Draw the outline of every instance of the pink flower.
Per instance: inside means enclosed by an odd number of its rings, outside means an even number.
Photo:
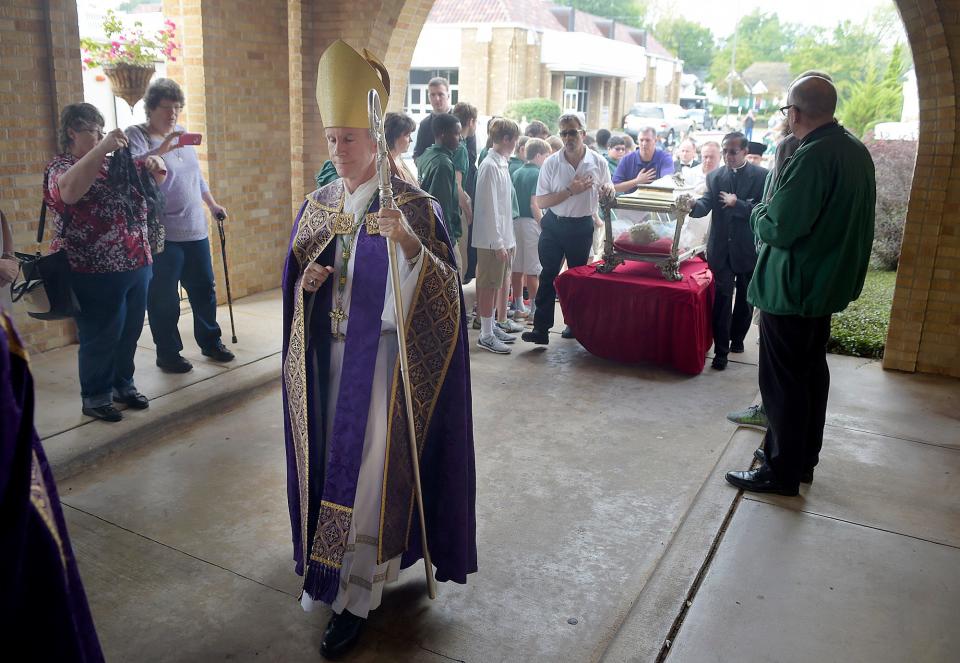
[[[117,49],[120,47],[120,43],[117,41],[113,41],[112,40],[111,45],[113,49]]]

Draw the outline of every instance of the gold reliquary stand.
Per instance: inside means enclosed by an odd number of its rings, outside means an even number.
[[[693,188],[686,185],[681,177],[675,176],[672,181],[677,187],[669,188],[661,186],[641,185],[632,193],[619,196],[601,195],[601,211],[605,229],[603,261],[596,269],[602,273],[608,273],[627,260],[654,263],[666,280],[680,281],[679,265],[685,260],[705,251],[705,244],[681,248],[681,236],[686,218],[696,200]],[[613,223],[613,209],[641,211],[665,214],[676,224],[669,253],[656,252],[628,251],[614,246]]]

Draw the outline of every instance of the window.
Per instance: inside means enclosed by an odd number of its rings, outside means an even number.
[[[564,75],[563,102],[563,111],[574,110],[585,113],[587,108],[588,90],[588,86],[589,78],[584,76],[568,75]]]
[[[458,83],[459,73],[457,69],[410,69],[405,106],[405,110],[418,120],[425,115],[431,113],[431,106],[429,100],[428,84],[431,79],[438,76],[446,78],[450,83],[451,107],[457,103],[459,87]]]

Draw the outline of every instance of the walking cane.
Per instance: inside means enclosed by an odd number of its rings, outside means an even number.
[[[407,424],[415,495],[419,517],[422,547],[429,599],[436,599],[436,585],[432,570],[432,563],[428,547],[419,465],[412,401],[412,392],[409,379],[407,349],[405,333],[405,317],[402,304],[396,241],[387,240],[388,253],[394,297],[394,302],[400,360],[400,367],[405,399]],[[381,209],[397,209],[394,199],[390,179],[391,173],[388,149],[385,140],[381,102],[377,90],[371,89],[368,94],[368,112],[371,131],[377,143],[377,169],[379,180],[380,205]]]
[[[225,281],[227,294],[233,344],[237,344],[237,338],[235,330],[234,317],[232,306],[232,300],[225,247],[226,241],[223,222],[226,216],[223,212],[218,212],[215,216],[217,221],[221,247],[221,253],[224,271]]]

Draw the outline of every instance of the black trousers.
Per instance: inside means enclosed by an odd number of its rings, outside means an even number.
[[[779,481],[789,488],[798,487],[801,474],[817,465],[822,444],[830,378],[826,357],[826,348],[830,333],[831,316],[812,318],[773,315],[762,311],[760,321],[759,382],[763,403],[769,423],[764,442],[767,463]]]
[[[547,332],[554,325],[556,292],[554,282],[559,273],[565,258],[569,268],[577,267],[586,264],[591,250],[594,230],[592,216],[578,217],[558,217],[550,210],[543,215],[541,222],[541,233],[538,245],[538,252],[541,265],[540,283],[535,302],[536,308],[533,330]]]
[[[714,274],[715,292],[712,314],[712,324],[715,355],[726,356],[729,352],[731,341],[742,344],[752,322],[753,308],[747,301],[747,291],[752,275],[752,271],[745,273],[736,273],[728,267],[715,269],[711,268]]]

